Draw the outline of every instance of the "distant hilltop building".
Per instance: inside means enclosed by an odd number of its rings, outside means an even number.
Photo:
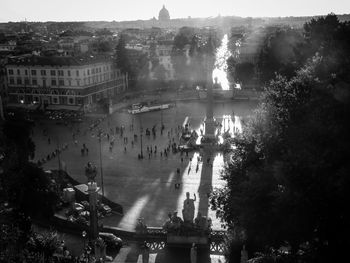
[[[170,19],[169,11],[165,8],[164,4],[163,7],[159,12],[158,20],[161,22],[167,21],[171,20]]]

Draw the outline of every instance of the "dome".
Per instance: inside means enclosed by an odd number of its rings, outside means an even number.
[[[159,18],[158,16],[159,21],[165,21],[170,20],[170,18],[169,11],[165,8],[164,4],[163,7],[159,12]]]

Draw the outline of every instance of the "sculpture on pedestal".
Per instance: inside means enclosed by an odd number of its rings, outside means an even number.
[[[188,191],[186,194],[186,199],[184,200],[182,214],[183,212],[183,218],[184,222],[188,222],[191,223],[193,222],[195,209],[194,203],[196,200],[196,196],[194,193],[194,199],[190,199],[190,195]]]
[[[95,180],[95,178],[97,174],[97,170],[96,166],[91,163],[92,162],[88,162],[86,167],[85,168],[85,174],[88,179],[88,182],[94,182]]]

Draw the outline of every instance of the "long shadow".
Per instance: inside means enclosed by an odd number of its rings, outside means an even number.
[[[203,157],[202,155],[203,162],[202,166],[200,184],[198,189],[199,195],[199,204],[198,211],[201,212],[202,216],[208,216],[209,206],[208,207],[208,202],[209,196],[212,191],[213,187],[212,185],[213,169],[214,154],[212,150],[205,147],[203,149]],[[207,163],[208,158],[211,158],[209,159],[209,163]]]
[[[190,247],[167,247],[156,255],[155,263],[180,263],[178,262],[185,263],[191,263],[190,251]],[[197,251],[197,262],[205,263],[209,263],[211,262],[210,253],[209,249],[205,248],[198,248]]]

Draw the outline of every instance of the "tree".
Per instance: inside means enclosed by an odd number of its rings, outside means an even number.
[[[239,82],[241,82],[244,84],[246,84],[250,82],[254,76],[255,73],[254,64],[253,64],[249,62],[243,62],[241,63],[237,63],[235,67],[234,75],[234,79]]]
[[[155,68],[154,73],[154,77],[161,82],[164,82],[166,79],[166,70],[162,64],[160,64]]]
[[[302,60],[302,56],[299,51],[302,47],[304,41],[302,36],[297,30],[289,28],[279,28],[266,36],[263,45],[259,54],[257,64],[257,68],[259,73],[260,81],[264,84],[268,82],[275,77],[275,73],[284,75],[290,78],[294,76],[297,69],[305,63],[304,57]]]
[[[3,156],[2,165],[3,171],[0,175],[0,186],[2,194],[0,201],[1,206],[5,199],[8,204],[11,217],[2,222],[5,226],[10,226],[11,229],[18,229],[21,238],[17,239],[19,246],[23,245],[30,233],[31,217],[35,217],[48,218],[53,215],[54,210],[58,201],[58,196],[55,190],[52,186],[50,179],[42,169],[35,164],[30,162],[28,159],[34,157],[34,150],[35,146],[30,137],[31,135],[32,124],[20,116],[15,119],[6,120],[2,127],[0,140],[1,144],[0,147]]]
[[[278,249],[282,246],[289,246],[293,258],[297,257],[304,262],[329,262],[342,257],[346,252],[348,233],[350,219],[342,200],[348,200],[350,196],[347,190],[350,186],[350,181],[347,175],[350,171],[350,166],[347,161],[350,157],[349,128],[345,123],[349,116],[350,98],[338,100],[333,91],[329,89],[327,81],[321,81],[318,77],[325,61],[320,57],[315,57],[289,80],[285,77],[279,76],[270,83],[266,90],[266,95],[255,116],[246,127],[242,136],[235,140],[236,149],[233,154],[233,162],[227,166],[223,176],[228,185],[215,193],[211,201],[213,208],[217,209],[219,216],[227,223],[230,230],[240,227],[245,228],[247,235],[247,245],[251,256],[254,251],[270,252],[270,248]],[[327,72],[328,77],[333,72]]]
[[[98,53],[110,52],[114,49],[112,49],[112,44],[108,41],[104,40],[100,40],[98,41],[93,44]]]
[[[123,34],[121,34],[117,45],[116,48],[116,65],[121,71],[123,73],[131,72],[131,67],[130,62],[127,55],[127,51],[125,47],[126,46],[125,37]]]

